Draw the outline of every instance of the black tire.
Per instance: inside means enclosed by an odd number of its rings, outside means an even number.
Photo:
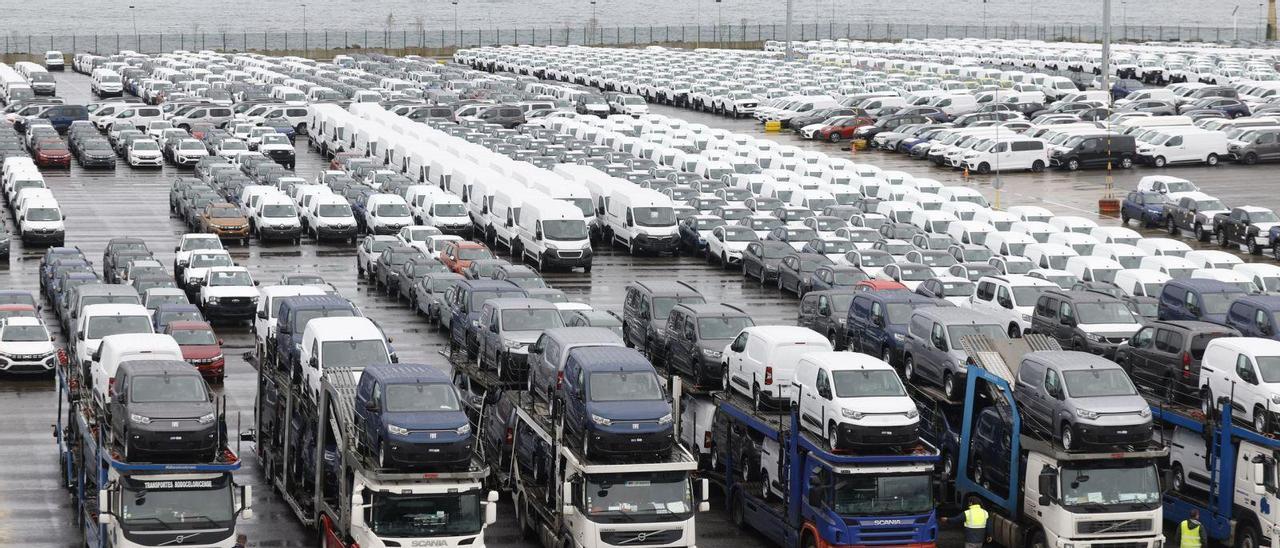
[[[1040,160],[1036,160],[1031,167],[1031,171],[1037,173],[1043,172],[1045,168],[1044,162]]]
[[[1235,548],[1259,548],[1259,543],[1260,535],[1256,526],[1249,522],[1246,522],[1238,527],[1237,531]]]
[[[1172,217],[1168,217],[1166,225],[1166,229],[1169,235],[1174,236],[1179,236],[1179,230],[1175,221]]]
[[[1008,334],[1010,338],[1021,338],[1022,334],[1021,329],[1015,324],[1010,324]]]
[[[740,530],[745,530],[746,526],[746,522],[744,517],[743,502],[740,494],[732,497],[729,505],[730,517],[731,522]]]
[[[1223,248],[1229,247],[1230,243],[1225,231],[1219,231],[1217,237],[1218,245]]]
[[[1127,212],[1125,212],[1122,208],[1121,213],[1121,217],[1122,225],[1128,225],[1131,219]]]
[[[827,141],[831,143],[839,143],[841,139],[841,134],[835,132],[828,134]]]
[[[943,380],[943,392],[950,401],[956,401],[959,389],[955,382],[954,376],[949,372],[945,372]]]
[[[984,162],[979,165],[977,170],[979,174],[986,174],[990,173],[991,169],[989,163]]]
[[[1128,156],[1123,156],[1121,159],[1119,164],[1122,169],[1131,169],[1133,166],[1133,161],[1132,157]]]
[[[1153,167],[1162,168],[1166,166],[1167,160],[1162,156],[1156,156],[1153,160]]]
[[[528,517],[529,512],[527,500],[521,498],[520,503],[517,507],[517,515],[518,527],[520,531],[521,538],[527,541],[536,541],[536,536]]]
[[[1078,159],[1070,158],[1064,165],[1068,171],[1078,171],[1080,168],[1080,163]]]
[[[1208,242],[1212,235],[1210,232],[1205,230],[1202,224],[1195,224],[1193,229],[1194,233],[1195,239],[1200,242]]]
[[[1218,154],[1209,154],[1206,159],[1206,165],[1212,167],[1217,166],[1220,160]]]
[[[1258,158],[1257,154],[1253,152],[1249,152],[1244,156],[1242,160],[1245,165],[1254,165],[1258,162]]]
[[[908,383],[912,383],[916,377],[916,373],[914,367],[914,362],[913,358],[910,354],[904,355],[903,364],[903,377]]]
[[[1046,538],[1043,532],[1037,531],[1032,537],[1031,543],[1028,548],[1047,548],[1047,543]]]

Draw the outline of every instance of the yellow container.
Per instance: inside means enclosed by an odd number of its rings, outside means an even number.
[[[867,147],[867,141],[862,139],[858,139],[860,140],[855,140],[851,142],[852,147],[856,150],[865,150]]]
[[[780,121],[773,120],[771,121],[766,121],[764,126],[765,132],[779,132],[782,128]]]

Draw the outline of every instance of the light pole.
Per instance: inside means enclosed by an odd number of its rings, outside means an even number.
[[[983,17],[982,22],[984,39],[987,37],[987,0],[982,0],[983,10]]]
[[[1234,41],[1239,41],[1238,22],[1238,11],[1240,7],[1238,4],[1233,10],[1231,15],[1233,19],[1233,31]]]
[[[1259,35],[1259,39],[1262,39],[1265,35],[1265,28],[1266,22],[1264,12],[1264,3],[1260,2],[1258,3],[1259,10],[1259,19],[1262,23],[1262,27],[1259,28],[1263,29]]]
[[[1127,41],[1127,2],[1123,0],[1121,1],[1122,8],[1122,31],[1123,39]]]
[[[723,36],[720,34],[722,31],[722,0],[715,0],[717,8],[717,15],[715,36],[719,46],[722,50],[724,46]]]
[[[785,21],[784,37],[785,41],[785,59],[789,61],[792,59],[792,16],[793,0],[786,0]]]
[[[307,38],[307,19],[306,12],[307,4],[303,3],[300,5],[302,12],[302,25],[304,44],[304,56],[309,56],[309,46]]]
[[[599,26],[598,23],[596,9],[597,0],[591,0],[590,2],[592,13],[591,18],[592,34],[595,35],[598,31]],[[590,44],[590,40],[586,39],[587,43]]]
[[[455,50],[461,47],[460,41],[461,42],[458,24],[458,0],[451,0],[453,7],[453,23],[455,34]]]
[[[139,39],[136,23],[136,14],[134,5],[129,5],[128,8],[129,8],[132,22],[133,33],[135,36],[135,42],[140,42],[140,37]],[[136,45],[140,51],[141,49],[140,43],[136,44]]]

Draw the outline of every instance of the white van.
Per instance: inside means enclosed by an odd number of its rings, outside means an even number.
[[[546,266],[557,266],[570,268],[581,267],[589,273],[592,267],[592,251],[590,241],[590,232],[581,211],[569,203],[538,193],[530,192],[525,195],[520,211],[518,226],[518,239],[522,257],[533,261],[541,272]]]
[[[394,235],[403,227],[413,225],[413,218],[408,206],[404,199],[398,195],[392,194],[376,194],[369,197],[366,203],[365,222],[368,232],[375,234],[387,234]]]
[[[978,107],[976,96],[965,94],[955,94],[932,98],[928,105],[938,108],[953,118],[976,111]]]
[[[26,200],[18,212],[18,227],[21,239],[24,244],[43,244],[53,246],[63,246],[65,239],[65,215],[61,212],[58,202],[54,200]]]
[[[1051,243],[1034,243],[1024,248],[1024,256],[1033,262],[1039,268],[1059,270],[1066,270],[1067,259],[1080,255],[1075,249],[1066,245]]]
[[[1068,258],[1066,264],[1066,270],[1082,281],[1090,281],[1114,283],[1114,277],[1116,273],[1124,268],[1121,264],[1110,258],[1095,256],[1078,256]]]
[[[154,334],[151,315],[148,310],[140,304],[93,304],[82,307],[78,314],[74,334],[73,354],[75,362],[83,366],[90,366],[93,358],[97,354],[103,338],[112,335],[141,334]]]
[[[321,375],[325,368],[344,367],[360,370],[371,365],[391,363],[395,361],[383,333],[370,319],[362,317],[324,317],[312,319],[306,322],[301,343],[300,356],[305,382],[313,397],[319,397]]]
[[[461,235],[469,237],[473,226],[465,204],[455,195],[438,191],[434,193],[421,195],[421,200],[418,204],[418,221],[425,225],[435,227],[443,233]],[[428,186],[424,188],[435,188]]]
[[[756,326],[743,329],[738,335],[722,352],[722,363],[725,369],[725,389],[733,391],[752,399],[757,409],[768,403],[777,405],[790,401],[794,392],[792,383],[798,363],[804,355],[817,352],[829,352],[833,350],[830,342],[822,335],[808,328],[792,326]]]
[[[1160,168],[1168,164],[1186,164],[1203,163],[1213,167],[1228,154],[1227,136],[1223,132],[1203,130],[1199,128],[1178,126],[1161,130],[1157,136],[1145,142],[1139,143],[1137,147],[1138,161]]]
[[[517,225],[523,203],[524,196],[530,192],[527,188],[515,183],[510,183],[496,187],[489,199],[488,210],[488,234],[493,240],[496,247],[500,245],[513,252],[517,249],[513,245],[516,240],[518,233]]]
[[[120,365],[126,362],[142,360],[183,360],[181,348],[172,336],[165,334],[154,334],[148,331],[109,335],[102,338],[96,351],[90,359],[90,385],[96,403],[105,407],[114,393],[114,379]]]
[[[915,403],[908,395],[899,375],[889,364],[866,354],[851,352],[811,352],[800,355],[791,383],[790,403],[798,410],[800,423],[803,428],[826,440],[831,450],[848,450],[855,446],[874,445],[880,447],[916,442],[919,413]]]
[[[1126,295],[1134,297],[1146,297],[1159,298],[1165,283],[1173,278],[1167,274],[1157,271],[1140,268],[1136,269],[1125,269],[1116,273],[1114,283]]]
[[[1116,243],[1101,243],[1093,247],[1091,256],[1109,258],[1121,264],[1123,268],[1130,269],[1140,268],[1141,259],[1147,256],[1145,252],[1133,245]]]
[[[632,255],[638,251],[647,250],[659,253],[676,251],[678,243],[677,221],[671,200],[666,196],[653,190],[632,186],[616,186],[609,201],[606,216],[606,225],[611,232],[613,241],[626,247]]]
[[[963,220],[950,223],[947,230],[947,234],[961,244],[968,244],[983,245],[988,235],[996,232],[996,228],[986,223],[970,220],[968,221]]]
[[[123,82],[121,76],[114,70],[103,68],[96,68],[91,74],[91,79],[90,86],[91,90],[96,96],[104,98],[109,97],[121,96],[123,92]]]
[[[1008,171],[1029,170],[1035,172],[1042,172],[1048,164],[1049,156],[1045,142],[1039,139],[1017,136],[1003,137],[989,145],[965,152],[961,160],[965,169],[982,174],[998,171]]]

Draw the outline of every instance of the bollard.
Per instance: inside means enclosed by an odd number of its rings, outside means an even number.
[[[779,132],[781,129],[781,122],[776,120],[771,120],[766,122],[764,128],[766,132]]]

